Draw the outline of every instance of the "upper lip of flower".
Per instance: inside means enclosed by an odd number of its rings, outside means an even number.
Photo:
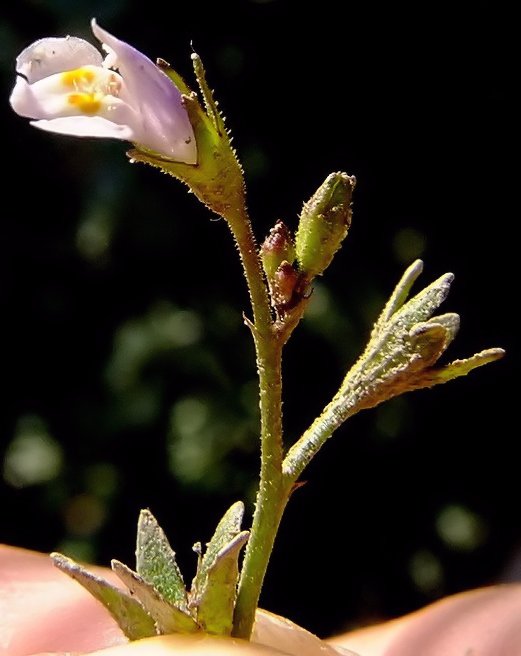
[[[126,140],[169,159],[188,164],[197,164],[197,148],[194,133],[179,90],[165,73],[141,52],[102,29],[93,18],[91,25],[94,35],[101,41],[103,49],[108,53],[104,60],[100,52],[88,42],[76,37],[40,39],[19,54],[16,62],[17,80],[10,99],[12,107],[18,114],[33,119],[32,124],[44,130],[80,136],[112,137]]]

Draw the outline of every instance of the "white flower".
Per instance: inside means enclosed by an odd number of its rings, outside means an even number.
[[[93,19],[91,24],[94,35],[101,41],[103,49],[108,53],[104,60],[101,53],[85,40],[75,37],[41,39],[24,49],[16,61],[17,80],[10,98],[11,105],[17,114],[33,119],[30,124],[47,131],[78,136],[109,137],[128,141],[172,160],[189,164],[197,164],[197,148],[194,133],[179,90],[165,73],[139,51],[100,28]]]

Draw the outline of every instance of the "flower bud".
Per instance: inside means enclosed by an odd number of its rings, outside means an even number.
[[[295,249],[292,236],[286,225],[281,220],[277,222],[268,235],[262,245],[260,251],[260,255],[264,270],[269,282],[273,279],[278,268],[283,262],[293,263],[295,258]]]
[[[318,275],[322,274],[329,265],[340,246],[350,227],[352,214],[351,205],[352,192],[356,182],[355,178],[342,172],[330,174],[308,202],[304,204],[295,240],[297,263],[299,270],[308,282]]]
[[[296,290],[301,276],[295,269],[293,265],[295,258],[295,248],[293,238],[289,229],[282,221],[277,221],[262,245],[260,251],[260,256],[269,286],[271,302],[279,318],[295,305]]]
[[[270,284],[270,288],[272,303],[279,316],[284,314],[296,305],[301,298],[301,296],[298,292],[299,275],[288,261],[283,261],[277,269]]]

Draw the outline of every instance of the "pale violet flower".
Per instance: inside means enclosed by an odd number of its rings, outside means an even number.
[[[78,136],[107,137],[129,141],[175,161],[191,164],[197,164],[197,148],[194,133],[182,100],[181,93],[166,74],[159,69],[151,60],[133,47],[109,34],[92,20],[92,31],[108,55],[104,58],[97,49],[85,40],[75,37],[41,39],[24,49],[16,61],[17,80],[10,98],[11,105],[17,114],[33,119],[30,124],[47,131]]]

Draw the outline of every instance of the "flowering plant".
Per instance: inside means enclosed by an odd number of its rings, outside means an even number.
[[[161,634],[203,632],[250,638],[262,585],[283,511],[306,466],[336,429],[351,416],[402,393],[443,383],[503,356],[502,349],[487,349],[469,358],[441,366],[435,366],[456,335],[460,323],[457,313],[434,315],[448,293],[453,276],[446,274],[409,299],[410,290],[423,269],[420,260],[408,267],[379,316],[363,354],[347,373],[334,397],[304,433],[287,448],[283,442],[281,361],[283,349],[307,309],[315,278],[325,272],[347,236],[351,222],[355,178],[342,172],[331,173],[303,208],[296,231],[278,221],[258,249],[246,205],[243,175],[198,55],[191,56],[202,100],[163,59],[155,64],[139,51],[103,30],[93,20],[92,29],[108,54],[105,58],[88,42],[74,37],[43,39],[26,48],[17,59],[17,79],[10,105],[20,115],[31,118],[35,126],[48,131],[79,136],[109,137],[133,142],[130,158],[153,166],[182,180],[203,203],[227,221],[238,249],[250,295],[253,317],[244,319],[254,340],[259,384],[261,468],[255,513],[250,531],[242,530],[244,506],[238,501],[224,515],[205,551],[197,544],[198,570],[188,589],[167,539],[150,511],[142,511],[139,519],[135,571],[115,560],[111,568],[128,589],[128,593],[58,553],[53,555],[54,563],[88,589],[108,609],[130,640]]]

